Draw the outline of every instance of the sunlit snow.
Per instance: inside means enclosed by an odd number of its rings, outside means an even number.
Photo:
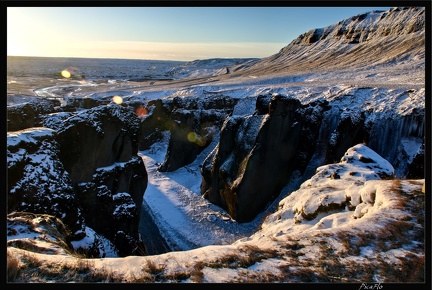
[[[80,241],[72,241],[74,247],[89,245],[96,239],[100,239],[100,249],[107,256],[103,259],[91,259],[97,269],[109,269],[128,278],[139,276],[145,260],[166,265],[166,272],[186,271],[192,267],[192,262],[209,263],[239,251],[241,247],[250,246],[288,252],[292,246],[297,256],[287,258],[269,257],[244,268],[228,267],[202,267],[203,282],[229,282],[240,278],[245,271],[259,271],[279,275],[282,268],[287,267],[294,273],[310,261],[316,259],[323,247],[320,241],[332,247],[334,255],[353,251],[341,258],[341,263],[355,263],[388,255],[391,259],[417,254],[417,241],[407,242],[402,246],[391,244],[386,252],[376,245],[360,245],[361,233],[370,235],[382,231],[397,218],[404,219],[406,212],[400,201],[421,191],[425,180],[391,180],[397,173],[388,161],[364,144],[353,145],[341,158],[339,163],[318,166],[310,178],[299,184],[293,183],[282,190],[280,197],[250,223],[238,223],[229,216],[227,212],[202,197],[200,191],[201,176],[200,167],[205,159],[215,148],[219,140],[218,133],[210,145],[201,152],[193,162],[172,172],[158,172],[157,167],[164,161],[170,133],[165,132],[164,139],[138,154],[143,160],[149,177],[143,202],[170,248],[169,252],[158,255],[118,258],[110,242],[99,236],[90,228],[86,228],[86,237]],[[126,72],[107,71],[104,81],[90,79],[58,79],[53,85],[34,89],[36,96],[61,98],[63,102],[69,97],[80,98],[111,99],[114,105],[126,104],[132,100],[146,102],[161,98],[221,95],[239,99],[231,118],[248,118],[244,126],[259,127],[266,116],[252,117],[257,95],[280,94],[296,98],[305,104],[324,99],[332,102],[332,106],[345,109],[341,117],[356,121],[359,117],[358,111],[375,111],[368,118],[391,118],[396,115],[407,115],[417,108],[425,106],[424,65],[412,72],[401,70],[392,71],[394,63],[383,62],[375,69],[340,70],[326,73],[319,72],[301,73],[297,75],[255,75],[236,78],[216,78],[226,73],[227,60],[213,60],[205,63],[205,68],[197,69],[198,62],[176,64],[175,69],[164,67],[159,71],[159,62],[149,75],[160,79],[138,80]],[[33,241],[41,248],[45,243],[36,238],[39,234],[20,227],[7,237],[8,241],[26,239]],[[41,260],[62,263],[76,259],[58,248],[53,254],[34,253]],[[422,146],[417,138],[403,139],[403,147],[410,161]],[[8,146],[17,146],[25,138],[30,142],[32,137],[24,131],[19,134],[8,132]],[[245,129],[237,142],[247,145],[255,136]],[[371,13],[362,22],[363,27],[373,25],[380,13]],[[33,129],[32,134],[43,136],[53,135],[53,130],[45,128]],[[116,208],[114,212],[121,215],[124,206],[135,206],[132,201]],[[28,100],[10,97],[8,106]],[[126,192],[118,194],[112,198],[132,199]],[[60,113],[55,123],[71,116],[67,113]],[[136,113],[142,118],[147,117],[148,111],[144,108]],[[345,248],[349,244],[358,245],[359,252]],[[318,31],[322,34],[335,28],[331,26]],[[190,77],[196,79],[190,83],[180,81]],[[375,274],[373,282],[380,282],[380,276]],[[7,83],[16,84],[19,80],[10,79]],[[166,81],[167,70],[173,78]],[[122,165],[118,162],[104,169]],[[12,252],[20,252],[17,248],[10,247]],[[402,234],[411,235],[415,229]],[[56,238],[47,236],[47,242]],[[330,49],[324,42],[323,49]],[[367,118],[365,123],[375,121]],[[182,282],[193,282],[188,278]],[[252,64],[257,60],[248,60]],[[80,118],[79,114],[71,118]]]

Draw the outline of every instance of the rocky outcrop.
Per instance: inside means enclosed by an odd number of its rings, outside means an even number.
[[[47,114],[59,111],[60,105],[60,101],[55,99],[37,98],[32,98],[31,100],[25,103],[9,106],[7,108],[7,131],[16,131],[25,129],[33,127],[38,127],[42,126],[43,120],[43,116]]]
[[[367,209],[374,205],[376,189],[371,189],[365,186],[365,183],[373,180],[390,179],[394,178],[394,169],[390,163],[364,144],[357,144],[346,151],[339,163],[329,164],[318,167],[314,176],[302,184],[296,193],[302,196],[293,207],[294,218],[296,223],[300,223],[304,220],[313,220],[321,213],[327,213],[333,210],[343,210],[346,208],[353,211],[353,218],[359,218],[367,212]],[[359,192],[355,194],[354,188]],[[363,186],[363,190],[357,190]],[[346,185],[350,185],[349,189]]]
[[[369,41],[374,38],[414,33],[424,30],[425,26],[425,12],[424,8],[418,7],[407,7],[401,8],[397,7],[386,11],[374,11],[357,15],[339,22],[336,24],[324,28],[311,30],[299,36],[292,44],[298,44],[303,43],[309,45],[321,40],[331,39],[334,40],[343,40],[350,44],[356,44]]]
[[[143,196],[147,186],[147,173],[142,159],[137,156],[137,149],[140,121],[132,111],[125,107],[114,105],[112,106],[103,106],[75,113],[65,112],[50,114],[43,119],[45,127],[29,129],[8,134],[8,212],[23,211],[40,214],[49,214],[60,218],[72,231],[71,241],[76,241],[87,238],[88,227],[94,230],[100,235],[111,241],[116,248],[118,255],[122,256],[146,253],[138,232],[138,227]],[[87,247],[76,249],[88,255],[97,257],[101,254],[96,245],[87,245]],[[98,244],[99,240],[92,241]]]
[[[83,209],[83,215],[88,225],[96,232],[102,235],[111,241],[116,247],[120,256],[145,254],[144,248],[140,240],[138,229],[141,207],[145,190],[147,186],[147,173],[143,164],[142,159],[137,156],[126,162],[118,162],[106,168],[97,168],[91,181],[78,183],[76,186],[77,197]]]
[[[12,105],[7,107],[7,131],[16,131],[34,127],[38,127],[43,126],[44,120],[46,116],[52,113],[63,112],[76,112],[77,109],[88,109],[111,103],[111,98],[100,99],[87,97],[85,98],[67,98],[64,104],[59,100],[61,99],[32,97],[29,101],[20,104]]]
[[[298,99],[279,95],[273,95],[267,107],[267,113],[263,104],[268,100],[268,96],[258,96],[257,101],[257,112],[245,118],[234,116],[226,120],[221,130],[219,145],[205,160],[201,170],[203,178],[201,188],[202,195],[212,202],[228,210],[230,216],[240,222],[247,222],[251,220],[279,195],[280,191],[286,184],[294,171],[304,171],[314,149],[309,148],[318,134],[319,122],[326,107],[326,103],[322,101],[302,107]],[[302,112],[309,117],[304,118]]]
[[[8,239],[7,246],[10,246],[23,249],[29,251],[38,253],[64,255],[73,255],[75,251],[70,239],[71,233],[69,229],[64,224],[61,219],[51,215],[43,214],[37,214],[26,212],[13,212],[7,215],[7,233]],[[26,235],[33,235],[33,238],[21,238]],[[50,245],[47,247],[41,245],[46,243]]]
[[[425,160],[424,141],[423,143],[416,153],[412,159],[410,163],[408,163],[408,171],[407,178],[416,179],[420,179],[425,178]]]
[[[39,127],[8,133],[7,152],[8,180],[7,187],[8,197],[7,209],[9,213],[17,211],[23,212],[40,213],[49,214],[61,218],[64,223],[68,226],[72,233],[71,239],[82,239],[85,235],[85,224],[80,205],[73,187],[71,181],[69,174],[59,160],[59,145],[55,139],[55,131],[48,128]]]
[[[68,110],[66,109],[70,108],[91,109],[99,106],[108,105],[111,101],[112,103],[112,97],[99,98],[95,98],[90,96],[91,97],[82,97],[78,98],[76,97],[72,98],[68,98],[65,105],[61,107],[64,110]]]
[[[321,100],[302,105],[297,98],[277,95],[270,96],[258,96],[256,100],[256,112],[250,115],[229,117],[222,126],[218,146],[205,160],[201,169],[202,176],[201,193],[210,201],[226,209],[232,218],[240,222],[249,222],[267,207],[280,193],[282,188],[290,182],[300,182],[312,176],[315,172],[316,168],[324,164],[337,162],[350,147],[360,143],[367,143],[370,148],[386,158],[395,168],[397,176],[402,177],[408,174],[415,174],[422,179],[422,152],[420,148],[415,156],[411,151],[424,137],[424,115],[420,109],[404,115],[392,115],[392,119],[380,118],[382,113],[368,110],[354,109],[339,106],[337,97],[331,101]]]
[[[352,110],[349,108],[343,108],[342,111],[337,112],[334,116],[337,125],[334,129],[330,136],[326,155],[324,163],[333,163],[339,160],[346,150],[354,144],[358,144],[364,142],[367,138],[367,133],[365,127],[365,112],[362,111]]]
[[[161,140],[163,131],[170,131],[170,137],[166,156],[164,162],[159,166],[158,170],[164,172],[173,171],[192,162],[202,150],[208,146],[219,129],[226,117],[230,115],[237,100],[229,97],[219,96],[209,98],[190,97],[184,98],[177,97],[169,99],[150,101],[147,105],[148,114],[144,119],[141,125],[141,138],[139,142],[140,151],[146,149],[157,140]]]
[[[52,215],[46,214],[38,214],[27,212],[12,212],[7,215],[7,246],[21,249],[32,252],[53,255],[67,255],[76,256],[81,253],[87,257],[111,257],[115,248],[107,239],[93,231],[91,228],[86,227],[86,237],[84,243],[82,240],[74,241],[72,233],[69,226],[65,225],[61,219]]]
[[[147,186],[147,174],[142,159],[137,157],[140,122],[139,118],[130,109],[117,105],[97,107],[77,113],[65,113],[47,117],[44,124],[48,127],[55,128],[60,149],[59,158],[70,175],[71,181],[77,191],[78,198],[83,208],[83,214],[89,226],[112,241],[117,247],[121,256],[142,251],[138,232],[139,216],[145,190]]]
[[[126,162],[136,155],[138,150],[137,146],[140,122],[134,113],[126,108],[115,105],[113,106],[102,106],[76,113],[68,113],[54,114],[46,118],[44,125],[49,128],[55,129],[57,133],[57,140],[60,145],[60,158],[69,173],[73,183],[90,181],[94,173],[97,168],[111,165],[117,162]]]

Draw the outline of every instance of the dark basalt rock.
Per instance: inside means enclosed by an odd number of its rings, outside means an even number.
[[[69,173],[73,183],[83,182],[91,180],[94,173],[97,168],[111,165],[116,162],[124,162],[129,160],[137,154],[138,150],[137,146],[140,122],[134,113],[126,108],[116,105],[112,106],[102,106],[76,113],[56,115],[56,114],[46,117],[45,126],[56,130],[57,134],[56,138],[60,146],[60,159]]]
[[[369,111],[354,111],[347,108],[343,109],[337,106],[332,106],[327,100],[320,100],[304,105],[294,98],[278,95],[273,95],[268,103],[269,96],[263,95],[257,97],[255,114],[245,116],[230,116],[224,123],[221,129],[219,144],[204,161],[201,170],[202,177],[201,188],[202,195],[211,202],[227,210],[233,219],[239,222],[249,222],[265,209],[279,195],[282,188],[295,179],[299,183],[311,177],[315,172],[316,168],[324,164],[331,164],[338,161],[351,146],[366,142],[370,148],[385,158],[398,169],[399,176],[414,175],[419,178],[423,178],[424,154],[420,149],[413,160],[409,160],[402,143],[423,138],[424,112],[415,109],[410,115],[395,117],[389,120],[379,118],[380,114]],[[366,124],[367,114],[376,114],[376,118],[371,118]],[[363,163],[371,162],[366,158],[362,158]],[[336,179],[340,177],[335,175],[331,178]]]
[[[158,170],[164,172],[173,171],[192,162],[197,156],[204,149],[210,144],[226,117],[230,115],[237,100],[228,97],[220,96],[214,96],[210,98],[187,97],[185,98],[176,97],[172,99],[157,100],[149,102],[146,108],[148,114],[141,123],[141,138],[139,142],[140,151],[148,148],[156,141],[162,139],[162,132],[166,131],[170,132],[170,137],[166,156],[164,162],[159,166]]]
[[[66,107],[78,108],[83,109],[89,109],[105,105],[107,105],[111,102],[112,98],[113,97],[104,98],[100,98],[85,97],[81,98],[69,98],[66,103]]]
[[[59,111],[60,101],[55,99],[39,98],[34,97],[28,102],[21,104],[13,105],[7,107],[7,131],[16,131],[34,127],[38,127],[42,126],[43,120],[43,116],[50,113]]]
[[[343,109],[339,115],[337,126],[330,137],[329,144],[327,151],[326,157],[324,163],[329,164],[336,162],[343,156],[347,149],[353,146],[353,144],[358,144],[364,142],[367,138],[366,136],[367,134],[364,129],[365,116],[363,112],[353,111],[347,108]]]
[[[172,100],[164,100],[159,99],[150,101],[146,104],[139,103],[135,103],[129,104],[136,109],[144,110],[145,114],[141,123],[141,130],[140,138],[138,141],[138,150],[144,150],[148,149],[151,145],[158,141],[162,139],[162,132],[169,130],[173,126],[172,121],[170,117],[170,113],[172,109]]]
[[[303,170],[312,154],[298,154],[306,149],[306,145],[299,142],[316,137],[319,126],[319,121],[326,106],[325,102],[302,106],[297,99],[279,95],[273,95],[268,106],[268,114],[262,115],[258,113],[265,112],[265,96],[257,97],[257,113],[243,118],[234,116],[226,120],[222,128],[218,147],[204,162],[201,171],[203,176],[201,191],[204,197],[227,210],[231,216],[239,222],[247,222],[251,220],[279,195],[280,191],[288,181],[294,170]],[[301,115],[297,110],[310,111],[312,106],[322,106],[312,117],[300,119]]]
[[[83,209],[83,215],[87,223],[91,228],[111,241],[115,244],[120,256],[135,255],[142,255],[145,251],[137,231],[139,223],[140,212],[144,194],[147,186],[147,174],[142,159],[138,157],[133,157],[129,161],[122,163],[118,163],[108,168],[99,168],[93,176],[92,181],[79,183],[77,186],[77,195],[80,203]]]
[[[171,115],[175,121],[170,129],[171,134],[170,137],[166,156],[164,161],[158,169],[160,171],[164,172],[169,171],[173,171],[192,162],[198,155],[205,148],[209,145],[218,129],[218,125],[225,116],[214,110],[198,110],[192,111],[182,110],[173,112]]]
[[[398,177],[403,178],[411,174],[410,169],[419,178],[424,178],[424,160],[417,160],[421,163],[409,159],[404,143],[409,143],[413,140],[419,140],[424,143],[424,128],[425,120],[424,109],[420,110],[415,110],[409,114],[401,116],[387,117],[380,117],[378,113],[376,120],[371,124],[365,124],[365,129],[367,133],[366,141],[368,146],[388,161],[394,166]],[[418,158],[422,159],[421,147],[419,149]],[[412,166],[410,165],[414,162]]]
[[[424,166],[425,162],[424,141],[422,145],[422,146],[416,154],[412,161],[408,166],[408,169],[407,178],[412,179],[424,179],[425,177],[425,170]]]
[[[119,255],[142,254],[143,248],[141,244],[138,232],[138,228],[141,206],[148,179],[143,160],[137,157],[140,121],[133,111],[125,107],[114,105],[93,108],[76,114],[63,114],[59,116],[53,115],[47,118],[45,122],[46,126],[57,128],[57,139],[60,145],[60,152],[59,157],[70,175],[72,183],[77,190],[83,213],[89,226],[113,241],[119,251]],[[115,196],[119,194],[128,195],[130,205],[124,205],[116,204]]]
[[[8,213],[16,211],[22,212],[41,213],[53,215],[61,219],[69,228],[72,232],[72,239],[80,239],[85,236],[84,221],[77,198],[68,173],[59,159],[59,145],[55,139],[56,135],[54,130],[47,128],[39,127],[8,133],[7,160],[8,171],[7,196],[7,209]]]
[[[86,236],[85,226],[89,227],[112,242],[121,256],[146,254],[138,231],[138,227],[143,196],[147,186],[147,173],[142,159],[137,156],[140,120],[129,108],[115,105],[95,108],[75,113],[63,112],[46,115],[44,119],[45,127],[29,129],[8,134],[8,211],[23,211],[53,215],[61,219],[72,231],[71,241],[78,241]],[[89,257],[99,257],[98,245],[94,244],[84,249],[78,249]],[[98,243],[97,238],[93,243]]]

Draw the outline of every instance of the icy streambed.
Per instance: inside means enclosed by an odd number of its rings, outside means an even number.
[[[159,229],[160,233],[172,251],[193,249],[209,245],[225,245],[230,244],[239,239],[250,236],[260,224],[262,217],[257,217],[253,222],[240,224],[230,218],[227,212],[221,208],[212,204],[202,197],[199,190],[201,181],[199,166],[207,155],[217,145],[217,139],[197,157],[194,162],[173,172],[161,172],[157,171],[158,164],[163,161],[166,145],[166,141],[154,144],[149,150],[138,152],[145,164],[149,179],[143,202],[143,210],[147,211]]]

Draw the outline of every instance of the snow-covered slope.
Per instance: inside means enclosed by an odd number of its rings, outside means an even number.
[[[214,59],[196,60],[192,61],[182,64],[176,66],[166,73],[167,76],[171,76],[176,79],[187,78],[191,78],[210,77],[219,75],[228,74],[231,72],[231,67],[246,66],[256,63],[259,59],[235,59]]]
[[[322,166],[312,178],[303,183],[299,189],[280,201],[278,209],[266,218],[260,229],[253,234],[226,245],[210,245],[191,250],[141,257],[93,259],[83,260],[92,266],[87,278],[96,273],[106,273],[105,279],[127,282],[141,281],[154,282],[208,282],[213,283],[236,282],[393,282],[424,281],[425,246],[424,241],[424,192],[422,188],[424,180],[385,180],[395,171],[388,162],[364,145],[360,144],[349,149],[339,163]],[[19,240],[34,239],[39,247],[33,254],[33,261],[38,261],[48,268],[61,266],[65,269],[76,267],[76,258],[68,254],[67,248],[59,249],[58,243],[52,236],[56,231],[51,230],[47,236],[47,225],[33,215],[27,222],[27,228],[22,226],[23,220],[10,215],[8,223],[8,253],[25,265],[27,252],[19,248]],[[193,208],[175,203],[180,197],[170,193],[163,198],[155,199],[161,210],[177,212],[167,223],[182,223],[176,227],[178,231],[188,231],[189,238],[198,237],[206,232],[225,237],[225,232],[217,231],[218,222],[210,222],[203,226],[196,218],[203,220],[219,218],[204,204]],[[71,277],[58,272],[57,276],[28,276],[28,281],[60,282],[81,279],[86,282],[85,277]],[[155,177],[151,182],[159,188],[166,186],[167,177]],[[179,179],[179,184],[187,181]],[[172,180],[181,176],[177,174]]]
[[[420,7],[412,7],[408,8],[395,8],[388,11],[374,11],[351,17],[329,26],[312,30],[301,35],[277,53],[256,63],[242,72],[248,75],[260,73],[304,73],[330,71],[336,70],[353,72],[358,70],[364,73],[374,70],[373,74],[385,74],[389,66],[405,72],[414,68],[424,68],[425,47],[425,9]],[[420,75],[411,76],[412,80]],[[374,76],[369,74],[369,78]]]

